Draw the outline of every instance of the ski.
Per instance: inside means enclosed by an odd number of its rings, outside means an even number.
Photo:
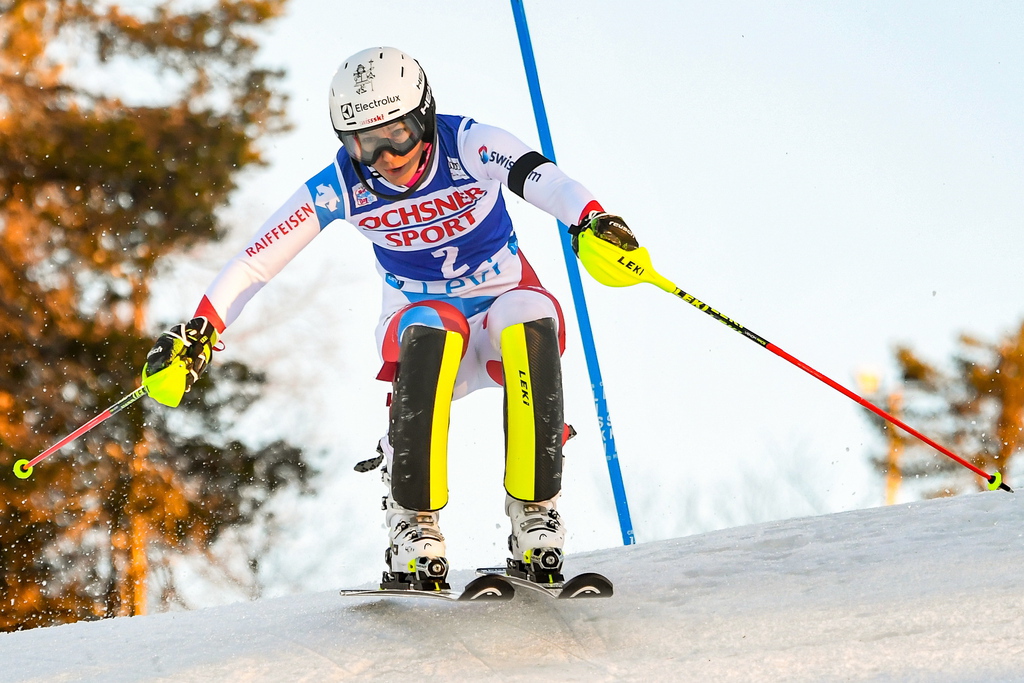
[[[518,587],[522,587],[556,599],[605,598],[612,597],[614,591],[612,582],[606,577],[597,573],[581,573],[564,580],[544,583],[531,580],[519,572],[511,573],[512,569],[508,567],[489,567],[476,569],[477,574],[482,578],[487,577],[498,577]]]
[[[338,593],[344,597],[378,597],[421,598],[460,601],[495,602],[513,600],[515,589],[510,580],[503,576],[488,575],[475,578],[460,592],[446,588],[435,590],[422,590],[411,587],[383,587],[375,589],[342,589]]]

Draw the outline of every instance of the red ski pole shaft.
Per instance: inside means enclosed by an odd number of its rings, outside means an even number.
[[[1002,481],[1001,473],[997,472],[991,475],[936,442],[832,379],[791,355],[767,340],[703,302],[673,285],[672,294],[719,321],[828,385],[884,419],[927,444],[988,481],[990,490],[1000,489],[1012,492],[1011,488]]]
[[[109,418],[148,393],[146,387],[140,387],[133,392],[125,396],[101,413],[90,420],[86,423],[51,446],[31,460],[19,460],[15,463],[14,470],[16,476],[23,479],[31,476],[33,467],[40,462]]]

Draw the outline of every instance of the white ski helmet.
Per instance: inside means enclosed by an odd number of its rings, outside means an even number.
[[[374,47],[359,52],[346,59],[332,80],[329,100],[332,125],[350,157],[364,165],[372,165],[386,149],[399,155],[408,154],[422,139],[432,143],[436,128],[436,114],[433,97],[424,71],[416,60],[398,49],[387,47]],[[359,134],[396,123],[405,124],[396,130],[392,125],[387,136],[363,136]]]

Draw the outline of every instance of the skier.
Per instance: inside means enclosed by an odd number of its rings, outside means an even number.
[[[560,357],[565,347],[564,321],[558,301],[543,287],[521,251],[500,191],[500,185],[573,227],[575,249],[591,273],[614,271],[618,254],[638,245],[620,218],[606,214],[593,195],[547,159],[505,131],[462,116],[437,115],[431,88],[419,63],[398,49],[383,47],[364,50],[346,60],[334,76],[329,93],[330,119],[342,145],[331,163],[299,187],[213,280],[191,320],[161,335],[147,358],[142,381],[156,401],[175,407],[209,363],[219,336],[238,316],[245,303],[328,225],[343,219],[372,241],[383,290],[382,313],[375,334],[383,363],[377,378],[392,383],[388,430],[377,446],[378,456],[356,467],[371,470],[384,460],[385,508],[389,537],[382,587],[446,588],[448,565],[438,518],[448,499],[447,448],[450,402],[483,387],[505,387],[505,510],[512,524],[509,545],[514,567],[534,582],[560,580],[565,529],[555,507],[560,493],[564,432]],[[580,248],[599,239],[602,248]]]

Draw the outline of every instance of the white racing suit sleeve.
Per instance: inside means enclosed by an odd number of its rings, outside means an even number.
[[[245,248],[236,254],[223,268],[208,288],[196,314],[206,316],[221,331],[235,320],[247,302],[289,262],[320,233],[321,227],[309,189],[304,184],[263,224]]]
[[[554,216],[566,225],[573,225],[579,222],[584,210],[597,200],[584,186],[569,177],[552,162],[503,129],[477,123],[467,118],[459,135],[460,155],[468,173],[479,179],[497,180],[531,204]]]

